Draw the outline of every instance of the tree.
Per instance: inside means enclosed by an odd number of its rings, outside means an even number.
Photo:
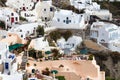
[[[56,49],[52,49],[53,57],[57,57],[59,53],[60,52]]]
[[[49,68],[47,68],[41,72],[43,73],[41,74],[49,76],[50,74]]]
[[[58,59],[60,53],[59,52],[57,49],[52,49],[53,57],[55,60]]]
[[[41,35],[44,36],[44,28],[43,27],[39,25],[36,31],[37,33],[37,35]]]
[[[55,77],[59,80],[66,80],[64,76],[57,76]]]
[[[56,42],[58,41],[56,40],[61,38],[61,35],[59,31],[52,31],[54,32],[50,32],[50,34],[49,34],[51,39],[52,39]]]
[[[29,52],[29,56],[35,58],[36,60],[36,53],[35,49],[31,48],[30,50],[29,48],[28,54]]]
[[[42,53],[42,51],[38,51],[38,58],[43,58],[44,57]]]
[[[5,4],[7,0],[0,0],[0,3],[1,1],[4,5]]]
[[[3,7],[7,6],[5,5],[7,4],[5,4],[7,0],[0,0],[0,5]]]
[[[94,57],[91,53],[91,56],[90,54],[88,60],[93,60],[93,56]]]
[[[62,36],[63,36],[66,41],[73,35],[71,31],[69,30],[68,30],[64,32]]]

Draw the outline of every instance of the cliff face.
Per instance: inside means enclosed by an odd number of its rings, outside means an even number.
[[[108,52],[102,52],[92,53],[95,57],[98,65],[100,65],[100,69],[106,72],[106,77],[108,77],[112,78],[116,80],[120,80],[120,53],[116,52],[110,52],[106,51]]]
[[[6,6],[5,3],[7,0],[0,0],[0,5],[1,7],[5,7]]]
[[[68,0],[52,0],[52,4],[57,7],[62,8],[66,7],[70,5],[70,1]]]
[[[88,49],[89,53],[90,54],[94,55],[97,63],[100,67],[101,72],[102,71],[105,71],[106,77],[112,78],[110,79],[105,79],[108,80],[120,80],[120,53],[118,52],[112,52],[108,50],[102,46],[97,44],[97,43],[87,40],[86,40],[82,43],[85,44],[80,46],[82,47],[86,47]]]
[[[115,2],[117,1],[114,2],[105,1],[101,2],[98,2],[101,6],[102,9],[106,9],[110,10],[110,11],[113,15],[113,17],[118,18],[119,17],[120,19],[120,2]]]
[[[115,62],[114,64],[111,58],[112,57],[109,57],[107,61],[103,61],[104,66],[105,65],[109,72],[107,73],[108,75],[109,76],[116,79],[117,80],[119,80],[120,78],[120,61],[117,61],[119,62],[115,64]]]

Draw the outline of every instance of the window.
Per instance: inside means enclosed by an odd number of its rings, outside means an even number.
[[[35,69],[32,69],[32,73],[35,73]]]
[[[11,16],[14,16],[14,13],[11,13]]]
[[[65,23],[65,20],[62,21]]]
[[[74,44],[71,45],[74,47]]]
[[[45,20],[47,20],[47,17],[45,17]]]
[[[26,32],[29,34],[29,31]]]
[[[70,18],[66,17],[67,20]]]
[[[53,10],[53,8],[51,6],[50,9],[51,13]]]
[[[1,60],[1,56],[0,54],[0,58]]]
[[[26,17],[27,15],[25,12],[24,16]]]
[[[15,18],[17,22],[18,20],[17,16],[16,18]]]
[[[57,21],[60,22],[60,19],[58,17]]]
[[[23,35],[21,35],[21,38],[23,38]]]
[[[22,32],[22,30],[19,31]]]
[[[98,31],[94,31],[95,37],[96,37],[100,36],[98,35]]]
[[[101,42],[105,42],[105,40],[103,39],[101,39]]]
[[[6,38],[6,36],[2,36],[2,38]]]
[[[9,64],[7,63],[5,63],[5,69],[9,69]]]
[[[34,79],[29,79],[32,80],[36,80]]]
[[[46,9],[43,10],[46,11]]]
[[[26,10],[24,6],[23,8],[24,12]]]

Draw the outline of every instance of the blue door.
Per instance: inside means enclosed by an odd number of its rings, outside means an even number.
[[[5,63],[5,69],[9,69],[9,63]]]

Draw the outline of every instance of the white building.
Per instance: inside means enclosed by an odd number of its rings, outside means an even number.
[[[7,43],[0,42],[0,64],[2,64],[2,63],[6,58],[6,52],[9,50],[8,45]]]
[[[103,9],[94,11],[85,10],[86,14],[91,16],[94,15],[92,16],[97,16],[99,18],[103,20],[112,20],[112,13],[108,10],[104,10]]]
[[[6,26],[6,28],[9,28],[7,26],[13,26],[11,25],[15,24],[19,22],[19,16],[14,10],[10,8],[3,7],[1,8],[0,9],[0,20],[5,22]]]
[[[9,52],[9,48],[7,43],[0,42],[0,63],[1,67],[3,64],[4,66],[2,70],[1,72],[0,70],[1,73],[6,74],[11,73],[11,69],[13,62],[15,59],[15,54],[13,54]]]
[[[28,11],[34,9],[35,3],[36,3],[40,0],[7,0],[6,5],[18,11],[18,12],[23,11]]]
[[[62,38],[58,40],[57,39],[57,44],[58,46],[61,50],[68,49],[71,51],[75,51],[75,49],[77,46],[78,45],[82,42],[82,38],[77,36],[73,36],[71,37],[66,41],[64,40],[66,39]]]
[[[9,52],[9,48],[7,43],[4,43],[0,42],[0,76],[2,79],[3,80],[9,80],[7,79],[12,80],[17,80],[15,79],[20,80],[22,80],[22,73],[19,73],[17,72],[18,66],[16,62],[15,63],[16,59],[16,55],[14,54]]]
[[[42,19],[42,21],[48,21],[52,19],[54,15],[54,7],[52,5],[52,1],[50,0],[47,0],[43,1],[39,1],[36,5],[35,7],[37,19],[40,20],[38,19]]]
[[[40,37],[42,38],[37,38],[32,40],[29,46],[29,48],[34,48],[35,50],[46,51],[50,51],[50,49],[48,41],[43,38],[45,37]]]
[[[114,2],[115,1],[119,2],[120,0],[109,0],[110,2]],[[103,1],[109,1],[107,0],[97,0],[100,1],[102,2]],[[95,1],[96,1],[96,0],[92,0]]]
[[[89,19],[91,15],[94,15],[104,20],[112,20],[112,12],[111,14],[109,10],[104,10],[100,9],[100,5],[95,2],[92,2],[92,0],[70,0],[71,4],[71,5],[80,10],[84,10],[87,17],[88,15]],[[87,20],[89,20],[88,18]]]
[[[53,18],[52,23],[51,25],[57,28],[68,29],[84,29],[85,27],[85,25],[84,14],[77,14],[71,11],[67,10],[63,10],[59,9],[61,10],[56,11]]]
[[[90,31],[91,29],[90,33],[90,37],[94,39],[97,39],[95,40],[99,43],[111,43],[109,42],[115,40],[119,38],[119,31],[118,26],[117,26],[114,24],[102,22],[94,22],[91,26],[91,27]]]
[[[16,25],[16,27],[11,29],[12,30],[9,30],[10,33],[14,33],[18,34],[20,38],[25,39],[27,39],[25,38],[33,34],[35,35],[36,30],[38,26],[38,25],[38,23],[27,23],[29,24]],[[39,23],[39,25],[43,26],[45,25],[41,23],[40,25]]]
[[[7,37],[8,35],[7,31],[5,30],[0,30],[0,40]]]
[[[71,5],[78,9],[82,10],[82,9],[95,10],[100,10],[100,5],[95,2],[92,2],[92,0],[70,0]]]
[[[28,22],[33,22],[37,21],[36,13],[35,10],[30,10],[32,11],[21,11],[20,14],[21,17],[26,18],[27,21],[28,19]]]

